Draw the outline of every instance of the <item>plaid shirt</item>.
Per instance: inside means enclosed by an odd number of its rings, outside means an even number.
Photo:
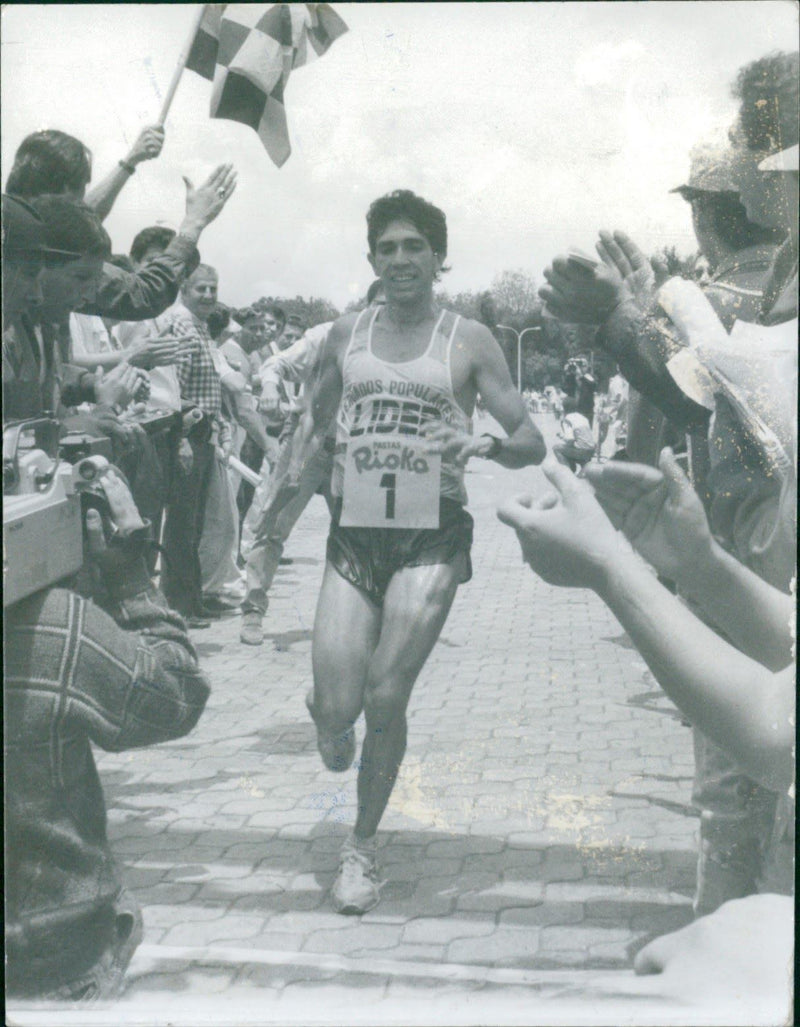
[[[121,887],[107,838],[105,803],[92,752],[92,743],[112,752],[160,742],[188,734],[202,712],[210,692],[182,622],[148,580],[142,557],[136,565],[127,562],[118,569],[116,586],[106,578],[115,618],[74,592],[57,588],[40,592],[5,611],[4,754],[6,771],[5,862],[7,985],[11,993],[40,993],[75,979],[92,967],[113,942],[114,905]]]
[[[220,376],[216,368],[213,354],[214,344],[205,324],[194,316],[183,304],[177,303],[156,321],[160,330],[167,328],[172,335],[189,338],[181,345],[175,363],[183,403],[195,406],[211,417],[218,432],[220,444],[224,444],[230,437],[230,427],[222,416],[222,388]]]

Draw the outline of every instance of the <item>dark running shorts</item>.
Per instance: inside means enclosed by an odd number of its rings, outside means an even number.
[[[341,499],[337,499],[327,544],[327,559],[341,576],[361,590],[376,604],[381,606],[391,578],[401,568],[453,563],[464,553],[464,574],[458,584],[468,583],[472,576],[470,553],[473,535],[473,519],[459,503],[443,497],[440,501],[440,527],[436,529],[398,529],[342,527],[338,523],[341,510]]]

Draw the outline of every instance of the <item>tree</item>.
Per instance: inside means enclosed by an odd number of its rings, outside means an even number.
[[[273,304],[282,308],[286,314],[296,316],[302,319],[309,328],[321,323],[334,320],[340,316],[340,312],[335,305],[328,300],[320,297],[312,297],[306,298],[299,295],[293,298],[279,297],[262,297],[252,304],[252,310],[262,310]]]
[[[496,275],[492,283],[491,294],[498,322],[520,330],[525,327],[538,325],[541,320],[542,303],[538,296],[536,282],[533,276],[522,270],[506,270]]]
[[[653,259],[665,264],[669,277],[680,277],[694,281],[695,275],[695,266],[700,254],[698,252],[688,256],[683,256],[678,253],[676,247],[665,245],[653,254]]]

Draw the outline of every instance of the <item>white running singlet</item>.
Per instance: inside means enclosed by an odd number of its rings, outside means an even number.
[[[463,505],[467,500],[462,468],[430,451],[420,432],[424,425],[442,422],[464,432],[471,432],[471,422],[456,400],[452,385],[450,355],[461,317],[450,310],[442,310],[426,350],[420,357],[396,364],[376,357],[372,347],[373,327],[383,307],[379,306],[363,310],[355,322],[343,363],[343,390],[337,418],[337,433],[332,484],[333,494],[343,500],[340,525],[387,528],[438,528],[440,498],[449,498]]]

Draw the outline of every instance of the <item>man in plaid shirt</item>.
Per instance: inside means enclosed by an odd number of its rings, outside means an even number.
[[[207,322],[217,302],[218,277],[216,271],[207,265],[201,264],[182,285],[180,301],[158,321],[159,327],[183,340],[175,362],[180,388],[188,444],[191,450],[191,461],[184,446],[185,458],[180,460],[165,525],[164,538],[164,565],[161,582],[164,593],[172,606],[184,616],[190,628],[209,627],[207,612],[203,609],[199,546],[203,525],[206,500],[216,447],[228,452],[232,442],[230,428],[221,415],[222,385],[214,354],[214,345],[207,328]]]

